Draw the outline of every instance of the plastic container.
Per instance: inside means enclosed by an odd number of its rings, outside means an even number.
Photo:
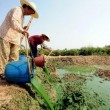
[[[27,59],[25,55],[20,55],[19,58],[19,60],[27,60]]]
[[[35,76],[34,75],[34,70],[31,66],[31,74],[29,73],[29,69],[27,60],[20,60],[18,61],[14,61],[7,64],[5,70],[5,76],[7,81],[15,83],[30,83],[31,81],[31,77]]]
[[[45,66],[45,62],[44,55],[42,55],[34,58],[34,62],[36,66],[44,68],[43,67]]]

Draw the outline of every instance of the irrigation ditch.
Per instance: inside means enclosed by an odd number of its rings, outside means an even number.
[[[34,77],[37,82],[41,85],[47,94],[55,110],[110,110],[110,106],[109,108],[110,102],[110,57],[108,56],[67,56],[63,57],[61,56],[55,57],[51,57],[51,56],[47,58],[47,62],[46,64],[50,72],[50,76],[48,77],[41,68],[37,67],[35,69],[35,73]],[[0,110],[50,110],[49,106],[46,104],[44,99],[40,96],[38,92],[35,91],[31,84],[14,84],[7,82],[3,80],[0,80]]]

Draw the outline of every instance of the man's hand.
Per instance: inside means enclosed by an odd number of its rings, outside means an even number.
[[[23,31],[22,34],[26,37],[28,38],[29,37],[29,33],[27,31]]]
[[[53,50],[51,48],[47,47],[43,48],[45,47],[42,48],[46,50],[46,51],[51,52]]]
[[[28,31],[29,27],[28,26],[24,26],[23,29],[26,31]]]

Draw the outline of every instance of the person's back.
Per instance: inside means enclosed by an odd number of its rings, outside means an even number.
[[[36,46],[43,43],[44,41],[43,37],[40,35],[33,35],[35,36],[30,36],[29,39],[29,43],[30,41],[31,45]]]
[[[29,42],[31,51],[31,55],[34,57],[37,57],[38,56],[37,47],[39,45],[41,45],[41,49],[42,48],[44,41],[50,41],[50,40],[46,35],[42,34],[41,35],[37,35],[31,36],[29,38]]]

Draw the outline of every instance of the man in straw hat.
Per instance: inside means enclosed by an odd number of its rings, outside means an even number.
[[[26,30],[27,27],[23,28],[23,22],[24,16],[30,15],[35,18],[38,18],[38,14],[36,10],[36,6],[33,2],[29,2],[25,0],[20,0],[20,2],[22,6],[20,7],[16,7],[10,10],[7,15],[4,21],[0,27],[0,77],[1,79],[4,78],[4,72],[6,64],[11,61],[17,61],[19,56],[19,52],[18,49],[19,51],[20,40],[22,37],[22,35],[27,35],[28,38],[28,32]]]
[[[40,34],[42,35],[38,35],[30,36],[29,38],[29,42],[31,50],[31,53],[33,57],[37,57],[38,56],[37,47],[39,45],[41,45],[41,49],[43,49],[44,48],[49,50],[50,52],[50,49],[44,44],[44,40],[45,41],[49,42],[50,40],[48,36],[44,34]]]

